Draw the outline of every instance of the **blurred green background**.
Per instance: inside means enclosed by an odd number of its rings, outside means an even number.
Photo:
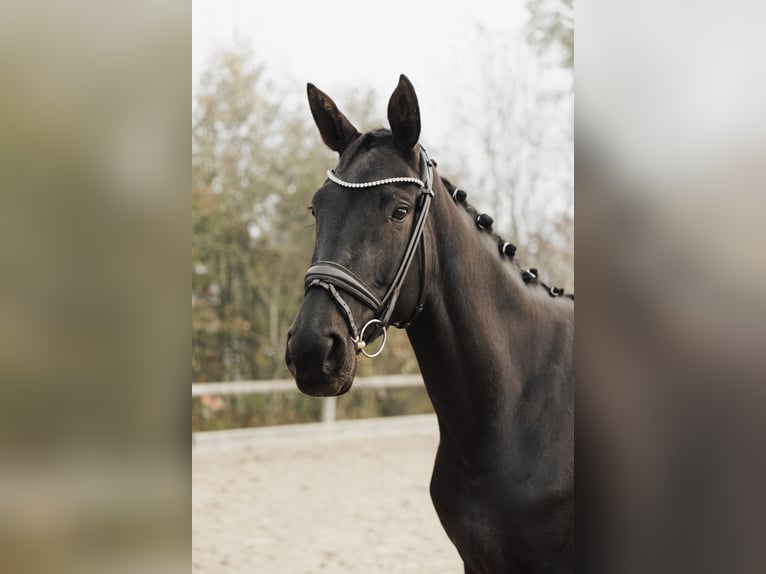
[[[234,21],[232,35],[224,35],[197,64],[192,93],[192,382],[290,379],[283,360],[286,334],[303,297],[303,275],[310,262],[314,238],[313,220],[307,209],[313,194],[338,157],[322,143],[305,101],[305,77],[298,82],[268,58],[240,29],[245,25]],[[572,134],[572,97],[573,39],[571,1],[560,5],[534,0],[525,4],[529,19],[520,27],[509,22],[490,31],[478,19],[465,25],[464,35],[472,40],[477,57],[494,52],[497,58],[471,74],[475,89],[448,103],[454,113],[437,123],[429,109],[422,139],[433,156],[437,150],[441,173],[469,191],[471,203],[494,216],[497,229],[518,245],[518,259],[540,268],[547,282],[574,290]],[[195,396],[192,403],[192,431],[318,420],[319,401],[304,396]],[[428,400],[423,388],[388,392],[354,387],[350,394],[338,398],[338,418],[429,412]],[[386,94],[372,87],[355,86],[350,78],[347,87],[330,94],[360,131],[384,125]],[[374,360],[360,359],[357,376],[417,373],[417,364],[404,332],[392,332],[385,352]],[[426,76],[412,79],[424,94],[454,80],[447,76],[438,81]],[[465,134],[467,113],[474,114],[475,133]],[[227,3],[221,7],[223,21],[231,8]],[[464,137],[438,137],[445,132]]]

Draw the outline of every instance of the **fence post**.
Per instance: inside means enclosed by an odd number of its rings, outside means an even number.
[[[329,397],[324,397],[322,405],[322,422],[327,423],[331,423],[335,421],[336,415],[336,397],[331,396]]]

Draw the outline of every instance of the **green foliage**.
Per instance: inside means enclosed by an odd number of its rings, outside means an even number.
[[[192,432],[237,428],[315,422],[321,421],[321,400],[296,393],[274,393],[266,395],[250,395],[227,397],[207,396],[194,398],[192,408]],[[367,389],[354,386],[349,393],[337,398],[336,419],[341,420],[429,413],[433,411],[424,387],[387,389]]]
[[[283,359],[286,333],[303,297],[303,275],[310,262],[314,238],[313,220],[306,209],[326,170],[337,162],[337,157],[323,145],[306,105],[298,114],[283,105],[283,96],[265,82],[262,68],[247,45],[217,52],[211,59],[195,91],[193,111],[192,158],[192,372],[193,382],[289,378]],[[292,422],[312,415],[320,403],[316,399],[247,397],[230,399],[234,417],[251,420],[250,412],[269,410],[270,415],[258,415],[258,420]],[[359,374],[418,372],[407,338],[401,333],[392,336],[385,354],[376,360],[374,371],[371,362],[361,362]],[[375,98],[369,93],[343,98],[355,102],[350,113],[361,130],[377,124],[371,109]]]
[[[319,422],[321,415],[321,400],[295,392],[234,396],[212,396],[194,397],[192,405],[192,432],[202,431],[311,422]]]
[[[192,191],[192,282],[193,376],[195,381],[267,378],[288,376],[283,366],[281,347],[285,332],[302,294],[300,277],[309,260],[313,238],[312,223],[305,210],[328,157],[318,146],[309,144],[308,126],[299,119],[282,114],[277,97],[266,89],[262,80],[262,69],[253,64],[253,54],[244,47],[236,51],[216,53],[202,78],[195,101],[192,149],[193,186]]]

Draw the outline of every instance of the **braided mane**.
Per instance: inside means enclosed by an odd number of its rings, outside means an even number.
[[[492,222],[492,218],[485,214],[480,213],[477,209],[468,203],[466,199],[467,195],[463,189],[460,195],[459,188],[450,182],[446,177],[440,176],[442,183],[456,202],[464,207],[480,229],[488,231],[495,240],[498,246],[498,252],[500,256],[510,260],[516,267],[521,272],[524,282],[528,284],[538,284],[544,288],[553,297],[564,296],[574,301],[574,293],[565,293],[562,288],[555,287],[551,287],[539,280],[537,269],[532,268],[528,269],[522,268],[515,256],[516,246],[507,242],[491,228]],[[504,252],[503,245],[511,245],[510,254]],[[481,226],[478,224],[481,222],[489,222]]]

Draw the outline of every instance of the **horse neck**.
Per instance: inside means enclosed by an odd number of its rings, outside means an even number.
[[[428,232],[428,241],[431,257],[426,304],[422,313],[408,331],[430,397],[438,417],[443,438],[446,432],[460,450],[470,451],[479,436],[485,436],[490,427],[514,418],[514,410],[523,407],[524,386],[531,378],[529,361],[523,358],[535,336],[533,326],[546,316],[546,302],[541,296],[542,288],[524,285],[518,265],[500,256],[495,241],[490,233],[479,230],[466,209],[454,203],[445,189],[440,185],[433,203]]]

